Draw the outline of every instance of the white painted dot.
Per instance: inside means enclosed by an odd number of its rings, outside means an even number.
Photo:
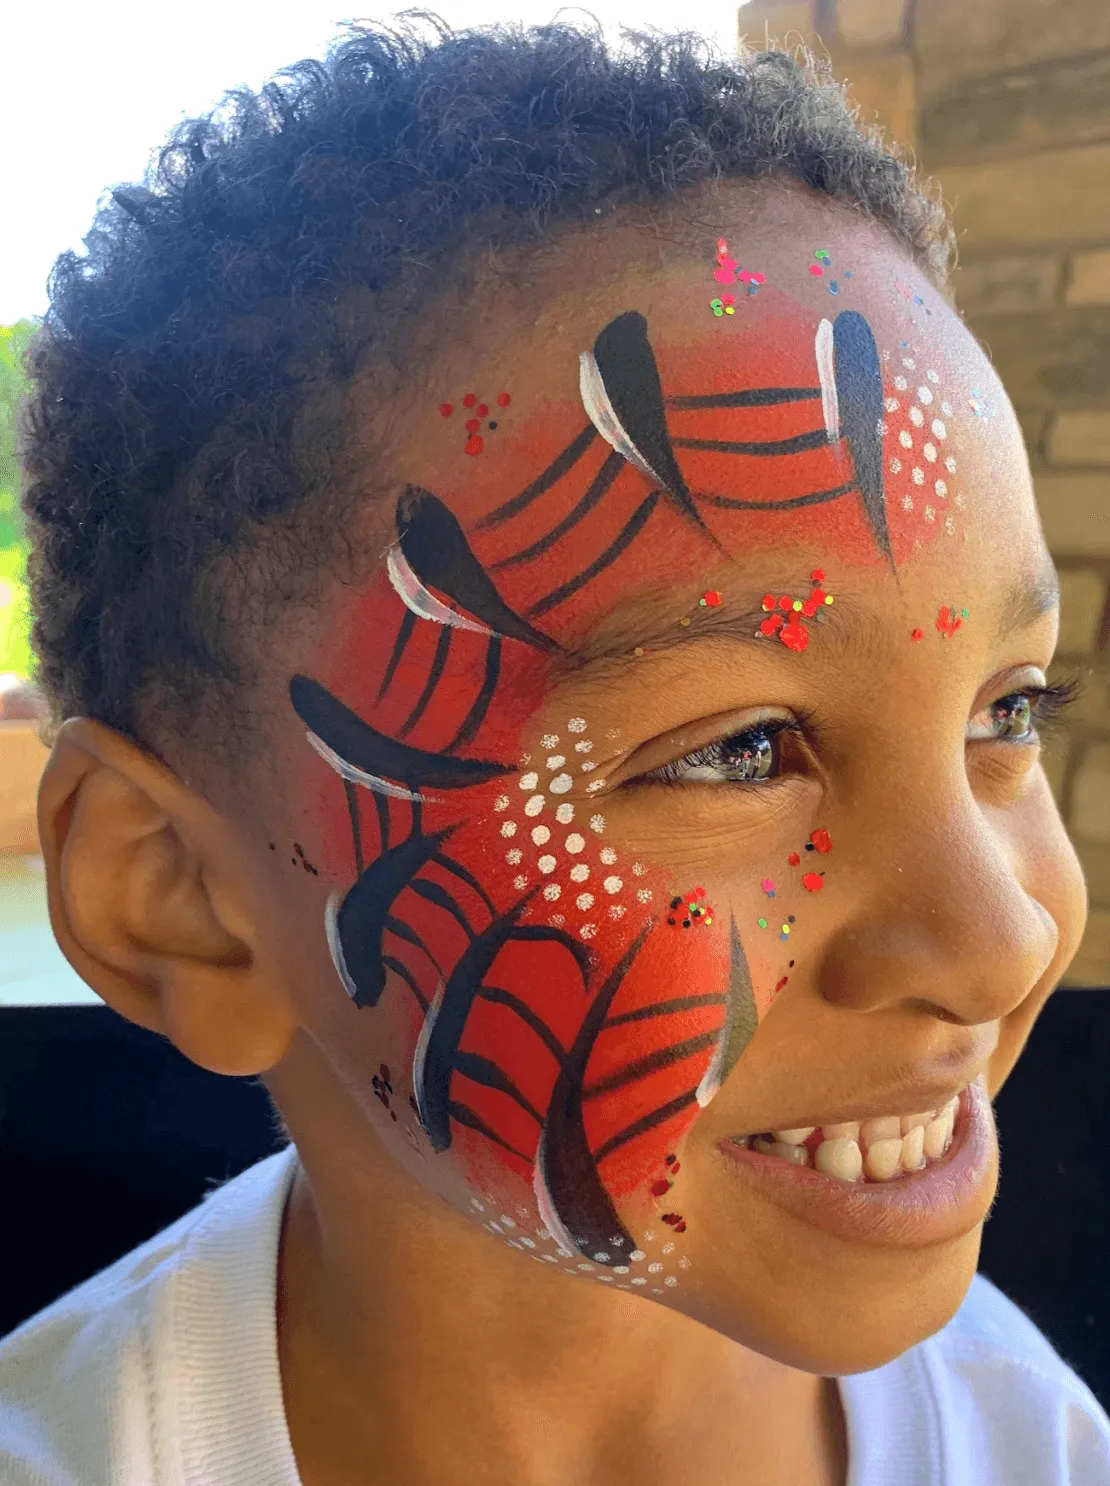
[[[634,1277],[631,1281],[631,1285],[644,1286],[647,1284],[646,1278],[642,1277]]]
[[[591,753],[594,745],[591,740],[583,740],[575,743],[575,751],[579,753],[586,754]]]
[[[557,901],[561,895],[561,888],[558,884],[550,883],[543,888],[543,896],[548,901]]]
[[[528,884],[527,876],[519,875],[514,878],[513,883],[514,888],[519,891],[527,888]]]
[[[922,451],[927,461],[932,463],[936,461],[938,452],[935,445],[928,441],[924,446]]]
[[[516,1227],[515,1221],[510,1217],[501,1213],[500,1218],[501,1223],[506,1227],[511,1229]]]
[[[614,1267],[614,1273],[622,1275],[630,1273],[629,1265],[618,1265]]]
[[[637,892],[637,898],[639,902],[646,904],[651,902],[653,898],[653,894],[651,890],[647,889],[639,889]]]
[[[478,1211],[485,1211],[484,1204],[477,1198],[471,1198],[471,1206],[475,1208]]]
[[[608,1252],[598,1252],[593,1255],[593,1259],[597,1262],[606,1263],[610,1260],[610,1256]]]
[[[512,838],[517,832],[518,827],[516,822],[512,821],[507,821],[502,823],[501,828],[501,833],[504,838]]]
[[[609,915],[610,919],[616,921],[623,917],[625,910],[624,905],[615,904],[609,906]]]
[[[946,401],[942,401],[940,405],[941,412],[944,417],[951,417],[953,414],[953,408],[950,402]]]
[[[493,807],[496,812],[501,812],[508,808],[510,803],[509,797],[503,794],[496,799]]]
[[[934,370],[930,369],[926,373],[927,380],[935,385],[938,384],[940,379],[938,373]]]
[[[912,511],[914,508],[914,503],[912,498],[908,493],[902,497],[902,508],[908,512]]]
[[[643,1236],[645,1241],[649,1242],[653,1242],[657,1236],[656,1232],[653,1230],[646,1230]]]
[[[661,1295],[665,1293],[661,1288],[656,1287],[652,1287],[651,1292],[652,1294]]]
[[[608,1241],[611,1246],[615,1248],[622,1248],[624,1244],[624,1241],[623,1237],[611,1235]]]
[[[662,1271],[664,1267],[661,1262],[656,1261],[648,1264],[648,1273],[658,1273]]]
[[[902,430],[899,434],[899,442],[904,448],[909,449],[913,447],[913,440],[911,434],[906,430]]]
[[[949,516],[945,518],[944,527],[946,534],[953,535],[955,529],[953,517]]]
[[[952,456],[947,456],[944,461],[945,467],[949,473],[955,473],[957,468],[956,461]]]
[[[549,787],[552,793],[557,794],[565,794],[572,788],[573,784],[572,777],[568,774],[564,773],[558,775],[550,781]]]
[[[640,877],[646,875],[647,869],[642,863],[634,862],[632,867],[633,875]]]
[[[934,522],[936,513],[934,507],[927,505],[924,510],[924,516],[927,522]]]
[[[559,742],[559,736],[554,734],[548,733],[541,736],[541,746],[545,748],[554,748]]]
[[[557,1264],[558,1260],[556,1256],[546,1254],[542,1256],[544,1261],[550,1263]]]
[[[506,862],[510,865],[517,865],[521,862],[523,853],[519,848],[514,848],[506,853]]]
[[[639,1248],[632,1250],[629,1256],[632,1261],[637,1262],[642,1261],[646,1256],[645,1252]]]
[[[519,781],[519,786],[521,790],[526,791],[534,790],[538,783],[538,774],[535,772],[529,772],[522,775]]]
[[[688,1256],[682,1256],[678,1261],[680,1269],[688,1270],[691,1266],[691,1262]]]
[[[594,793],[604,788],[607,781],[603,779],[599,779],[594,781],[587,785],[587,792]]]
[[[577,882],[584,882],[589,878],[590,872],[589,866],[584,863],[576,863],[571,869],[569,874],[572,881]]]
[[[531,760],[531,753],[526,753],[521,756],[519,763],[520,767],[523,768],[530,764]]]
[[[604,831],[606,823],[605,816],[596,814],[590,817],[590,827],[594,832],[599,834]]]
[[[894,386],[900,391],[905,391],[908,387],[908,383],[906,378],[902,376],[896,376],[894,379]]]
[[[924,422],[924,415],[921,409],[916,406],[909,408],[909,418],[915,427],[921,427]]]
[[[930,405],[934,399],[934,394],[928,386],[920,386],[917,391],[917,396],[919,403],[926,406]]]
[[[557,913],[550,916],[550,924],[555,927],[561,927],[566,923],[565,914]]]
[[[562,802],[557,807],[555,813],[555,817],[558,823],[565,825],[570,823],[574,817],[574,806],[568,802]]]
[[[600,854],[600,859],[603,864],[610,865],[615,864],[617,860],[617,854],[614,848],[607,846],[601,849]]]
[[[598,766],[597,766],[596,762],[588,761],[581,764],[580,768],[580,772],[586,773],[595,771]]]
[[[578,717],[574,717],[569,720],[567,725],[570,732],[575,733],[581,733],[585,731],[587,725],[585,719]]]
[[[611,1283],[615,1283],[613,1276],[608,1274],[595,1274],[594,1278],[601,1282]]]
[[[664,1285],[671,1287],[677,1286],[677,1278],[673,1276],[667,1276],[664,1280]]]
[[[938,479],[934,485],[934,489],[937,496],[943,499],[947,497],[948,491],[947,483],[942,479]]]
[[[585,911],[592,907],[595,901],[592,893],[585,892],[578,895],[576,899],[576,905],[579,910]]]
[[[664,1255],[668,1255],[674,1251],[675,1246],[673,1242],[668,1242],[662,1246],[661,1251]]]
[[[898,399],[893,397],[888,397],[885,401],[885,410],[889,413],[893,413],[898,411],[900,407],[900,403]]]
[[[491,1220],[486,1226],[492,1231],[496,1232],[503,1235],[503,1231],[499,1224],[495,1221]]]
[[[897,457],[892,457],[889,462],[889,468],[892,474],[896,474],[900,473],[903,467],[901,459]]]
[[[957,492],[954,498],[954,505],[959,509],[963,509],[965,502],[962,493]]]
[[[593,1265],[588,1262],[583,1262],[578,1264],[577,1268],[582,1271],[592,1271]]]
[[[556,858],[552,855],[543,855],[538,860],[537,865],[539,870],[544,874],[548,874],[555,870],[556,864]]]
[[[579,931],[580,937],[584,940],[589,940],[596,936],[597,929],[595,924],[590,923],[582,925]]]
[[[549,756],[546,760],[546,767],[550,770],[562,768],[566,762],[565,756],[561,754],[556,754]]]
[[[902,366],[910,370],[914,370],[916,366],[916,361],[912,358],[902,358]]]
[[[919,467],[914,467],[911,473],[911,478],[916,485],[923,485],[924,481],[924,471]]]
[[[606,877],[603,881],[603,886],[605,891],[610,894],[615,894],[621,890],[623,886],[623,881],[618,875],[613,875]]]
[[[585,848],[585,839],[580,833],[574,832],[567,836],[565,843],[565,847],[568,852],[572,854],[578,854]]]
[[[931,429],[937,439],[943,442],[947,436],[947,431],[946,426],[943,421],[939,419],[934,419],[931,425]]]
[[[534,817],[542,811],[545,801],[545,797],[540,793],[529,798],[524,807],[524,813],[529,817]]]
[[[532,828],[531,835],[531,839],[536,846],[541,846],[546,844],[550,840],[551,832],[547,826],[541,824]]]

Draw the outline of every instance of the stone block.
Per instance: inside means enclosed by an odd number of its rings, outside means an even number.
[[[1082,945],[1075,959],[1062,979],[1062,985],[1072,987],[1110,987],[1110,911],[1096,907],[1091,911]]]
[[[1098,742],[1089,745],[1083,756],[1072,784],[1068,826],[1073,838],[1078,841],[1110,845],[1110,743]]]
[[[947,160],[990,158],[1110,138],[1110,50],[1040,63],[1029,67],[967,78],[944,90],[923,97],[921,116],[922,157],[930,169]]]
[[[1041,474],[1035,480],[1037,502],[1047,543],[1052,553],[1058,556],[1110,557],[1110,476],[1098,474],[1056,475]]]
[[[1064,401],[1072,406],[1103,407],[1110,402],[1110,309],[1062,309],[1052,313],[1025,317],[967,317],[970,327],[986,347],[1015,405],[1045,406]]]
[[[904,34],[906,23],[906,6],[903,0],[836,0],[836,29],[839,40],[851,47],[883,46],[899,42]]]
[[[1065,299],[1069,305],[1110,305],[1110,250],[1076,254],[1071,261],[1071,271]]]
[[[916,82],[911,55],[907,52],[897,52],[885,56],[837,55],[834,59],[834,72],[848,82],[851,101],[859,106],[861,119],[867,123],[877,123],[884,127],[892,138],[911,149],[915,148],[917,131]]]
[[[937,172],[946,200],[954,205],[954,222],[964,244],[985,256],[987,247],[1020,252],[1026,248],[1056,246],[1110,238],[1110,144],[1104,143],[1061,150],[1046,150],[1034,155],[986,164],[948,166]]]
[[[1050,426],[1046,448],[1047,458],[1052,464],[1078,466],[1110,466],[1110,411],[1074,411],[1058,413]]]
[[[954,276],[953,285],[958,306],[968,316],[1042,313],[1054,307],[1064,259],[1049,253],[1018,257],[1009,257],[961,263]]]
[[[1065,568],[1060,572],[1061,598],[1061,610],[1058,653],[1062,655],[1085,655],[1093,649],[1099,633],[1106,604],[1107,579],[1103,571],[1087,568]]]
[[[972,5],[965,0],[926,0],[915,7],[914,36],[923,83],[929,94],[956,81],[1004,69],[1017,68],[1051,58],[1064,58],[1110,47],[1110,7],[1102,0],[982,0]]]

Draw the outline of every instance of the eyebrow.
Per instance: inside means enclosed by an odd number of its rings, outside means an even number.
[[[1004,599],[998,622],[997,634],[1001,640],[1012,632],[1029,628],[1046,614],[1060,605],[1060,587],[1058,575],[1050,557],[1045,556],[1040,567],[1015,583]]]

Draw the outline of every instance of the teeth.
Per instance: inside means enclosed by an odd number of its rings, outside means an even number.
[[[814,1127],[802,1127],[766,1132],[741,1142],[757,1152],[818,1170],[822,1173],[853,1184],[862,1178],[872,1182],[888,1182],[904,1174],[922,1170],[927,1163],[942,1158],[952,1143],[960,1096],[956,1096],[938,1110],[903,1116],[878,1117],[859,1122],[845,1122]],[[805,1143],[819,1128],[821,1138],[811,1151]]]

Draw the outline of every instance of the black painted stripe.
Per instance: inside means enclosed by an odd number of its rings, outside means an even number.
[[[598,435],[596,430],[590,423],[537,478],[519,494],[477,522],[474,529],[487,529],[503,523],[519,513],[559,481],[576,464]]]
[[[382,964],[392,970],[409,985],[421,1008],[425,1014],[428,1010],[429,1004],[412,974],[404,964],[392,956],[382,954]]]
[[[401,737],[407,737],[423,715],[442,676],[448,657],[453,635],[451,626],[443,625],[441,631],[433,660],[421,695],[406,721],[398,730]]]
[[[774,457],[795,453],[802,453],[829,446],[829,439],[824,428],[783,440],[751,442],[684,438],[673,439],[676,448],[761,457]]]
[[[758,511],[771,510],[788,510],[823,503],[840,498],[858,488],[854,481],[840,486],[779,501],[748,501],[705,494],[701,494],[697,497],[708,504],[727,509],[737,509]]]
[[[583,497],[565,518],[552,530],[529,547],[494,564],[492,569],[497,570],[530,561],[546,552],[571,529],[582,521],[597,504],[619,476],[626,463],[623,456],[614,451],[608,457]]]
[[[538,617],[560,604],[583,588],[603,571],[617,561],[643,528],[659,500],[660,491],[653,491],[640,505],[622,531],[608,549],[576,578],[567,582],[533,606],[528,612],[529,617]]]
[[[593,1155],[595,1162],[599,1163],[615,1150],[668,1120],[696,1102],[696,1089],[691,1089],[628,1126],[605,1142]]]
[[[406,605],[402,620],[387,669],[378,693],[377,700],[381,701],[389,687],[401,657],[414,630],[417,617]]]
[[[498,1134],[468,1106],[452,1099],[448,1105],[448,1114],[465,1127],[473,1129],[521,1160],[529,1164],[532,1158],[519,1151]]]
[[[543,1123],[543,1117],[515,1084],[496,1063],[478,1053],[459,1051],[455,1058],[455,1071],[476,1083],[506,1094],[539,1125]]]
[[[427,901],[447,912],[456,920],[470,939],[475,937],[474,931],[464,912],[447,891],[438,883],[415,877],[408,885],[412,890]]]
[[[675,410],[744,407],[758,407],[779,405],[787,403],[821,399],[821,388],[760,388],[715,394],[671,397],[666,399],[667,405]]]
[[[602,1030],[633,1022],[671,1014],[676,1014],[711,1005],[723,1005],[727,1003],[727,997],[723,995],[703,995],[678,998],[650,1004],[610,1018],[605,1023]]]
[[[486,666],[483,684],[471,708],[455,736],[445,747],[443,751],[448,754],[471,740],[484,722],[495,691],[499,675],[502,640],[498,635],[489,638],[486,657]]]
[[[630,1063],[592,1084],[584,1087],[583,1098],[588,1100],[627,1086],[679,1061],[715,1046],[719,1038],[719,1031],[710,1031],[655,1051]]]
[[[558,1040],[553,1032],[543,1020],[522,1000],[512,993],[501,988],[483,985],[479,993],[481,999],[508,1007],[542,1040],[561,1065],[565,1059],[567,1051]]]

